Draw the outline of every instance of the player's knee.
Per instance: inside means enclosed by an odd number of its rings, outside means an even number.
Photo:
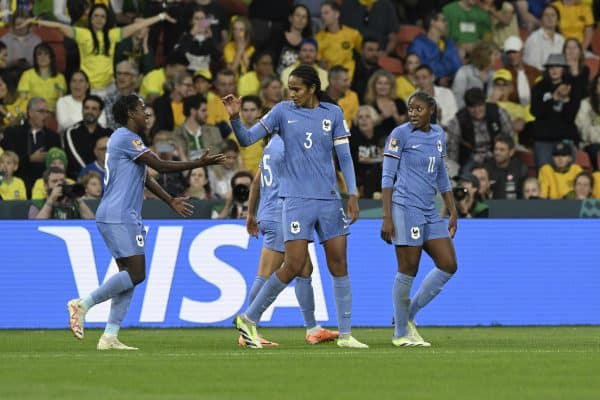
[[[445,272],[452,274],[455,274],[457,271],[457,264],[456,260],[448,260],[437,266],[437,267]]]
[[[286,257],[284,264],[285,264],[285,268],[286,268],[294,273],[294,275],[299,275],[303,269],[305,264],[305,260],[299,257]]]
[[[145,279],[145,271],[141,271],[137,272],[138,271],[133,271],[133,273],[130,269],[129,273],[133,284],[136,285],[141,284]]]

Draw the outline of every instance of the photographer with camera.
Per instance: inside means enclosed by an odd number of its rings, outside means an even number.
[[[247,171],[238,171],[230,180],[231,190],[227,193],[225,204],[221,211],[213,210],[213,218],[223,219],[232,218],[230,219],[246,218],[248,213],[248,203],[250,187],[252,183],[253,177],[251,173]]]
[[[487,218],[489,213],[489,208],[485,202],[483,202],[479,193],[479,180],[475,175],[467,174],[460,177],[458,184],[452,191],[457,207],[459,218]]]
[[[84,192],[84,187],[80,184],[74,184],[70,185],[65,183],[66,179],[65,170],[59,167],[50,167],[43,173],[43,179],[48,196],[45,200],[33,200],[28,215],[29,219],[60,219],[64,220],[69,219],[95,219],[94,213],[82,199]]]

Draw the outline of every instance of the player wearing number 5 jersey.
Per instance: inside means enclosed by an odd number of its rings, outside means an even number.
[[[346,236],[349,232],[349,225],[357,219],[359,213],[355,177],[349,146],[349,132],[344,122],[342,111],[337,105],[322,100],[324,95],[316,70],[309,66],[300,66],[290,73],[288,84],[291,101],[280,102],[256,124],[249,129],[245,128],[239,118],[240,100],[231,95],[226,96],[223,101],[229,113],[236,137],[242,146],[247,146],[274,132],[278,132],[284,142],[285,152],[279,195],[282,199],[282,226],[285,244],[284,265],[269,278],[245,312],[235,318],[235,322],[248,347],[255,348],[262,347],[256,331],[256,322],[281,291],[302,271],[308,256],[308,242],[312,240],[315,229],[324,246],[329,269],[333,277],[335,298],[340,336],[336,344],[342,347],[364,348],[369,347],[351,337],[351,305],[352,299],[346,259]],[[347,219],[337,190],[334,164],[332,159],[334,148],[349,190],[348,215]]]
[[[436,108],[435,99],[423,92],[416,92],[409,98],[408,105],[409,122],[395,128],[387,138],[384,153],[382,187],[384,216],[381,231],[382,240],[395,245],[398,268],[393,288],[394,323],[395,327],[392,343],[396,346],[430,346],[418,333],[414,320],[416,313],[433,299],[457,270],[456,254],[449,236],[454,237],[457,225],[457,213],[445,164],[446,151],[445,134],[441,127],[429,122]],[[417,273],[421,254],[423,249],[430,255],[436,266],[427,276],[411,301],[410,294],[413,280]],[[450,213],[449,225],[447,229],[435,206],[436,191],[440,192]]]
[[[224,162],[224,155],[205,155],[198,160],[187,162],[166,161],[162,160],[144,145],[140,136],[146,124],[145,103],[136,94],[119,98],[112,111],[116,122],[123,126],[112,133],[107,146],[105,182],[106,188],[96,214],[97,226],[109,250],[116,261],[119,272],[111,277],[92,293],[80,299],[75,299],[68,302],[71,329],[76,338],[83,339],[85,314],[94,305],[112,299],[108,322],[97,346],[98,350],[138,350],[120,342],[117,337],[121,323],[126,314],[133,295],[134,287],[145,279],[145,234],[141,218],[144,186],[169,205],[174,211],[183,216],[191,216],[193,207],[182,197],[173,198],[161,188],[155,180],[146,174],[147,165],[160,172],[176,172]]]

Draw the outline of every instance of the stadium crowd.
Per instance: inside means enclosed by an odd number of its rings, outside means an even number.
[[[149,172],[172,195],[186,194],[197,199],[223,199],[226,206],[213,212],[215,218],[244,216],[244,192],[238,185],[250,186],[262,156],[263,142],[240,148],[221,98],[232,93],[242,97],[241,117],[245,126],[251,126],[277,103],[287,98],[287,78],[298,65],[314,66],[327,94],[340,105],[352,133],[351,146],[360,194],[364,198],[380,199],[384,141],[394,127],[407,121],[406,99],[416,90],[425,91],[438,101],[433,119],[446,131],[448,168],[457,185],[454,191],[461,217],[485,216],[486,199],[577,199],[600,198],[600,34],[594,22],[600,15],[600,1],[396,0],[281,1],[263,0],[82,0],[14,0],[0,2],[3,25],[0,29],[0,196],[3,201],[32,199],[30,216],[62,218],[89,213],[80,200],[101,198],[108,136],[118,127],[110,110],[120,97],[136,93],[146,100],[148,120],[143,139],[164,160],[198,159],[206,151],[226,153],[227,163],[194,170],[188,174]],[[61,207],[56,203],[65,197],[57,185],[83,184],[81,196]],[[344,192],[344,181],[339,173],[339,191]],[[54,204],[56,212],[43,209]]]

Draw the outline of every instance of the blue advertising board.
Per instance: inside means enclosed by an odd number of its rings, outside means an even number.
[[[468,326],[477,325],[600,324],[600,220],[461,220],[455,241],[460,269],[441,294],[416,317],[419,325]],[[147,276],[145,282],[137,287],[130,310],[124,322],[126,326],[159,327],[231,326],[232,317],[244,308],[249,288],[254,278],[262,242],[249,237],[241,221],[183,220],[149,220],[146,250]],[[0,328],[67,328],[66,301],[88,294],[117,269],[100,236],[93,221],[1,221],[0,226]],[[392,314],[391,294],[396,265],[393,248],[379,239],[380,220],[361,220],[353,225],[348,247],[348,258],[353,291],[353,323],[357,326],[390,326]],[[315,268],[313,279],[317,320],[323,325],[336,326],[336,315],[331,281],[321,246],[315,245],[310,250]],[[299,326],[303,323],[292,287],[288,287],[263,316],[262,326]],[[102,326],[108,317],[109,301],[93,308],[87,316],[88,326]],[[431,259],[424,254],[413,292],[433,265]]]

